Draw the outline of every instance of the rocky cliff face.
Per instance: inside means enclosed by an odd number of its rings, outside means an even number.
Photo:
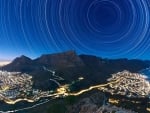
[[[40,57],[34,60],[35,62],[42,65],[46,65],[53,68],[62,68],[71,67],[84,66],[84,63],[83,62],[80,58],[76,53],[75,51],[67,51],[67,52],[52,54],[47,55],[43,55]]]
[[[136,113],[136,112],[129,110],[119,107],[114,106],[110,104],[107,104],[105,103],[106,99],[105,95],[102,93],[100,92],[96,92],[98,93],[93,94],[89,97],[87,97],[82,99],[77,103],[71,107],[70,108],[68,113]]]
[[[103,104],[105,100],[105,95],[102,93],[98,92],[98,93],[93,94],[89,97],[84,98],[82,99],[77,103],[70,108],[68,113],[95,113],[95,110],[96,112],[98,108],[103,105]]]

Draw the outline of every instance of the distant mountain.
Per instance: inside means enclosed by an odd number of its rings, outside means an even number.
[[[84,66],[84,64],[82,60],[80,58],[76,53],[75,51],[67,51],[67,52],[52,54],[47,55],[43,55],[40,57],[34,60],[34,62],[35,62],[42,65],[51,67],[52,68],[57,68],[55,69],[60,68],[71,67]]]
[[[2,67],[2,70],[13,71],[17,71],[24,72],[28,71],[28,70],[33,63],[33,61],[29,58],[23,55],[21,56],[16,58],[9,64]]]
[[[16,66],[25,65],[31,64],[32,60],[29,58],[23,55],[19,57],[18,57],[12,61],[12,63],[8,65]]]
[[[93,85],[106,82],[107,78],[109,78],[113,72],[114,73],[115,73],[119,71],[128,70],[131,72],[137,72],[143,69],[150,67],[150,61],[135,60],[121,59],[106,59],[95,56],[89,55],[77,55],[75,51],[65,51],[67,52],[51,54],[43,55],[42,56],[38,58],[33,60],[25,56],[22,56],[15,59],[9,64],[0,68],[3,70],[24,72],[29,74],[33,76],[34,82],[35,87],[49,88],[51,85],[48,80],[50,76],[50,73],[44,70],[43,67],[56,71],[56,74],[60,76],[65,79],[65,81],[61,81],[63,85],[63,83],[69,83],[73,81],[78,79],[80,76],[84,77],[84,80],[78,84],[77,83],[74,87],[78,88],[87,87],[91,85],[92,84]]]

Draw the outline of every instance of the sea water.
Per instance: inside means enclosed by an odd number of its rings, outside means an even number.
[[[140,71],[140,74],[142,74],[144,78],[150,81],[150,67],[145,69],[144,69]]]

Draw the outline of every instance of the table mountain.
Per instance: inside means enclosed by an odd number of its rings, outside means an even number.
[[[78,80],[78,78],[82,76],[84,79],[79,83],[74,86],[78,89],[85,87],[90,87],[88,86],[106,82],[107,78],[109,78],[113,72],[114,73],[115,73],[119,71],[128,70],[131,72],[137,72],[150,66],[150,62],[148,61],[139,60],[135,59],[134,60],[122,59],[111,59],[101,58],[96,56],[90,55],[79,55],[74,51],[66,51],[66,52],[51,54],[47,54],[43,55],[40,57],[35,59],[31,59],[25,56],[22,56],[15,59],[9,64],[5,66],[1,67],[1,70],[12,71],[17,71],[25,73],[27,73],[33,76],[34,81],[34,85],[39,88],[39,87],[48,89],[52,84],[50,84],[49,80],[51,73],[47,72],[42,68],[45,67],[56,72],[56,75],[60,76],[65,79],[63,80],[65,81],[61,81],[62,84],[70,83],[73,81]]]

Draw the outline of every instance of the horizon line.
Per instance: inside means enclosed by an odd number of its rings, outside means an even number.
[[[133,60],[137,60],[150,61],[150,59],[140,58],[135,58],[121,57],[114,58],[106,57],[98,55],[91,54],[85,53],[78,53],[77,51],[73,50],[68,50],[64,51],[58,52],[44,53],[38,56],[34,57],[29,56],[24,54],[16,56],[16,57],[10,59],[6,59],[0,58],[0,62],[10,62],[19,57],[24,56],[29,58],[33,60],[38,58],[44,55],[48,55],[59,54],[69,52],[74,52],[78,55],[84,55],[95,56],[99,58],[105,59],[109,59],[112,60],[110,59],[114,60],[117,59],[115,60],[120,59],[124,59]]]

